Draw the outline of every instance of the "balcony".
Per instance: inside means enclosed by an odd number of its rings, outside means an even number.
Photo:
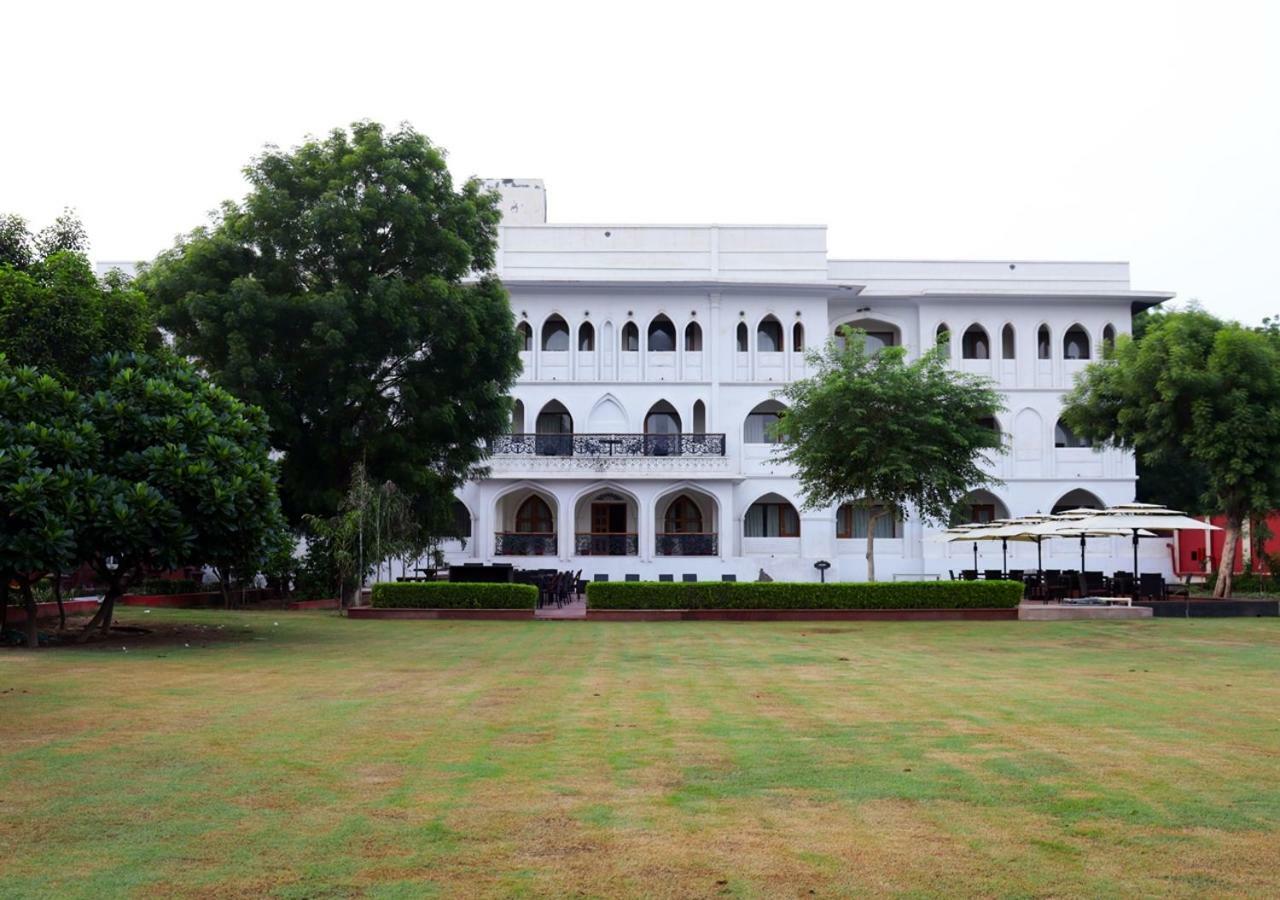
[[[712,532],[704,533],[657,533],[656,538],[656,554],[660,556],[718,556],[718,535]]]
[[[526,532],[496,532],[495,537],[495,556],[556,556],[558,552],[556,533]]]
[[[633,533],[576,533],[575,555],[582,556],[638,556],[638,535]]]
[[[616,457],[625,458],[683,456],[706,457],[723,457],[725,453],[725,437],[724,433],[706,434],[583,434],[510,434],[497,437],[491,443],[491,454],[496,457]]]

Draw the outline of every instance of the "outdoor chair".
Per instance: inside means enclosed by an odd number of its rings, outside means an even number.
[[[1156,600],[1168,600],[1163,576],[1157,573],[1144,573],[1139,576],[1139,593],[1140,597]]]
[[[659,582],[672,582],[674,578],[673,574],[665,573],[661,573],[658,577]]]
[[[954,570],[948,570],[949,575],[951,580],[956,582],[957,578]]]
[[[961,580],[968,581],[972,581],[977,580],[977,571],[964,569],[960,574]]]
[[[1123,596],[1132,594],[1134,587],[1132,574],[1128,572],[1118,571],[1113,574],[1111,588],[1114,595]]]
[[[1000,580],[1004,577],[1001,570],[992,570],[984,570],[983,577],[986,580]]]
[[[1024,581],[1025,574],[1025,570],[1009,570],[1006,576],[1008,580],[1017,581]]]

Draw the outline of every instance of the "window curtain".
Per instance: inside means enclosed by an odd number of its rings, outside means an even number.
[[[780,418],[776,413],[752,413],[747,416],[744,430],[746,443],[755,444],[770,444],[778,442],[768,431]]]

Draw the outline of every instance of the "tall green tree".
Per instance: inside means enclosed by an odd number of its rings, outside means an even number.
[[[30,365],[72,386],[84,380],[93,357],[110,352],[136,352],[158,345],[160,340],[145,298],[117,271],[99,280],[86,256],[88,245],[81,223],[68,210],[52,225],[33,235],[19,216],[0,216],[0,349],[14,366]]]
[[[1232,571],[1244,521],[1280,506],[1280,458],[1275,449],[1280,443],[1280,344],[1269,334],[1221,320],[1196,308],[1149,318],[1139,341],[1122,335],[1109,357],[1089,365],[1065,400],[1063,418],[1072,429],[1098,442],[1128,449],[1155,466],[1171,466],[1187,460],[1201,473],[1200,509],[1225,513],[1227,530],[1214,596],[1231,595]]]
[[[196,359],[218,383],[267,412],[274,447],[283,451],[281,492],[291,521],[336,515],[357,462],[374,482],[394,481],[426,515],[448,507],[454,491],[483,461],[482,441],[502,431],[509,420],[508,391],[519,370],[517,337],[506,292],[492,272],[499,215],[495,198],[473,180],[455,188],[442,151],[407,125],[393,131],[363,121],[287,152],[269,148],[244,170],[252,189],[241,203],[225,203],[211,226],[195,230],[152,263],[139,279],[181,352]]]
[[[953,370],[938,348],[908,362],[904,347],[888,347],[872,353],[866,349],[865,332],[845,329],[843,347],[832,341],[809,358],[817,370],[811,377],[789,384],[779,392],[789,406],[776,427],[784,441],[778,445],[780,458],[795,464],[807,508],[849,503],[869,510],[866,554],[868,579],[874,581],[874,526],[879,517],[915,515],[926,521],[943,522],[967,492],[993,482],[986,462],[1004,449],[1002,439],[988,423],[1004,407],[990,380]]]

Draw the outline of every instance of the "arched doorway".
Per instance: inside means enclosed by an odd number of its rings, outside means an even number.
[[[554,498],[531,488],[514,490],[498,499],[496,509],[496,518],[498,529],[495,534],[495,556],[555,556],[558,552],[558,543],[556,533],[556,512]]]
[[[667,456],[680,454],[681,419],[678,413],[671,404],[665,401],[660,401],[651,407],[645,418],[644,424],[645,442],[644,451],[646,456]]]
[[[589,493],[580,499],[575,510],[575,554],[583,556],[633,556],[638,554],[638,505],[634,498],[617,490],[602,490]]]
[[[658,499],[655,511],[659,529],[656,536],[655,551],[659,556],[709,556],[718,554],[718,529],[717,525],[718,507],[714,498],[710,495],[698,490],[688,488]]]

